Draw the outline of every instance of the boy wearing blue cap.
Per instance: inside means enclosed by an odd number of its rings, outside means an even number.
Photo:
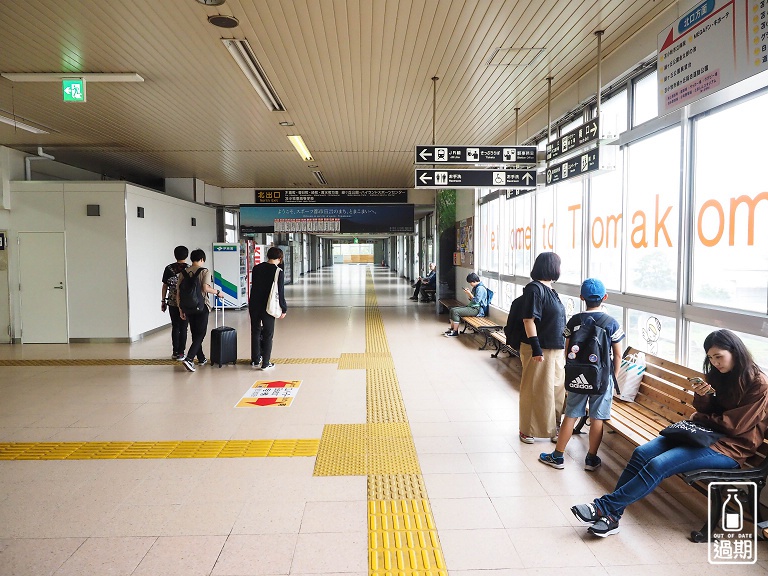
[[[598,278],[588,278],[581,285],[581,298],[586,304],[586,311],[576,314],[568,321],[564,330],[566,355],[570,349],[570,336],[579,328],[589,314],[605,329],[611,340],[611,352],[613,367],[613,376],[603,393],[594,395],[573,393],[567,395],[565,413],[555,449],[552,453],[541,453],[539,461],[557,469],[564,469],[564,453],[568,442],[571,438],[576,421],[585,415],[588,401],[590,417],[589,448],[585,461],[585,471],[596,471],[601,465],[601,459],[596,455],[602,440],[604,421],[610,419],[610,414],[615,376],[621,364],[621,343],[625,335],[618,322],[600,310],[603,302],[607,297],[604,285]]]

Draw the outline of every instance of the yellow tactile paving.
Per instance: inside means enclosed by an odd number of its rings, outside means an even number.
[[[423,477],[419,474],[404,474],[376,475],[370,474],[368,477],[368,500],[398,500],[427,499],[427,493],[424,484]]]
[[[382,475],[399,474],[421,474],[409,425],[405,423],[369,423],[358,424],[325,425],[316,460],[314,476],[340,476],[378,474]]]
[[[370,368],[387,369],[393,369],[393,362],[390,354],[388,353],[356,353],[342,354],[339,361],[338,369],[366,369]]]
[[[395,370],[385,370],[369,369],[366,373],[366,406],[368,422],[407,422],[407,417]]]
[[[402,575],[424,575],[447,576],[447,571],[428,501],[424,499],[410,500],[368,501],[369,537],[369,574]]]
[[[318,453],[319,439],[281,439],[275,440],[188,441],[142,442],[118,442],[0,443],[0,460],[77,460],[100,459],[153,459],[176,458],[237,458],[260,457],[313,456]]]
[[[180,366],[180,362],[170,359],[2,359],[0,363],[0,367],[24,366],[109,366],[126,365],[130,366],[139,365],[173,365]],[[271,360],[276,364],[335,364],[339,363],[339,358],[275,358]],[[250,359],[238,359],[236,364],[250,365]]]

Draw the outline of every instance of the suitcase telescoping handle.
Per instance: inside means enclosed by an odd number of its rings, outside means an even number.
[[[219,327],[218,320],[218,310],[221,309],[221,325],[224,326],[224,302],[222,298],[220,298],[214,294],[214,319],[215,327],[217,328]],[[216,306],[218,302],[221,306]]]

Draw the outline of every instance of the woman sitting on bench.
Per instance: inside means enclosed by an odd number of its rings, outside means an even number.
[[[705,381],[693,382],[695,412],[690,418],[697,423],[725,434],[710,446],[692,446],[661,436],[635,449],[613,492],[596,499],[591,503],[572,506],[571,511],[581,523],[590,525],[588,532],[601,538],[619,532],[619,520],[628,505],[648,495],[664,479],[673,475],[698,469],[731,469],[740,467],[762,445],[768,425],[768,378],[760,370],[742,341],[730,330],[718,330],[709,334],[703,343],[706,356],[704,363]]]

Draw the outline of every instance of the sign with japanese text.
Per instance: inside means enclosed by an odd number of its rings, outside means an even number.
[[[386,204],[326,205],[317,204],[304,206],[288,206],[242,205],[240,209],[240,228],[241,234],[284,232],[333,233],[411,233],[414,229],[414,204]]]
[[[342,204],[407,203],[407,190],[403,189],[282,189],[278,190],[255,190],[255,204]]]
[[[735,83],[768,69],[768,0],[704,0],[663,30],[658,37],[658,111],[661,116]]]
[[[559,137],[553,142],[547,145],[546,150],[546,161],[548,162],[554,159],[597,140],[600,133],[599,128],[599,120],[596,118]]]
[[[269,406],[286,407],[290,406],[293,400],[297,395],[301,384],[301,380],[293,381],[257,381],[244,395],[234,407],[262,407]]]
[[[609,146],[604,146],[591,149],[585,152],[558,164],[554,164],[549,166],[546,171],[546,184],[547,186],[592,172],[599,170],[609,170],[615,168],[615,147]]]
[[[438,163],[457,164],[536,164],[537,151],[535,146],[457,146],[435,145],[417,145],[415,149],[415,164],[434,164]]]
[[[415,188],[439,188],[443,187],[458,188],[467,188],[484,187],[499,188],[512,186],[518,188],[525,187],[536,188],[536,170],[487,170],[459,169],[455,170],[437,169],[416,169],[415,174]]]

